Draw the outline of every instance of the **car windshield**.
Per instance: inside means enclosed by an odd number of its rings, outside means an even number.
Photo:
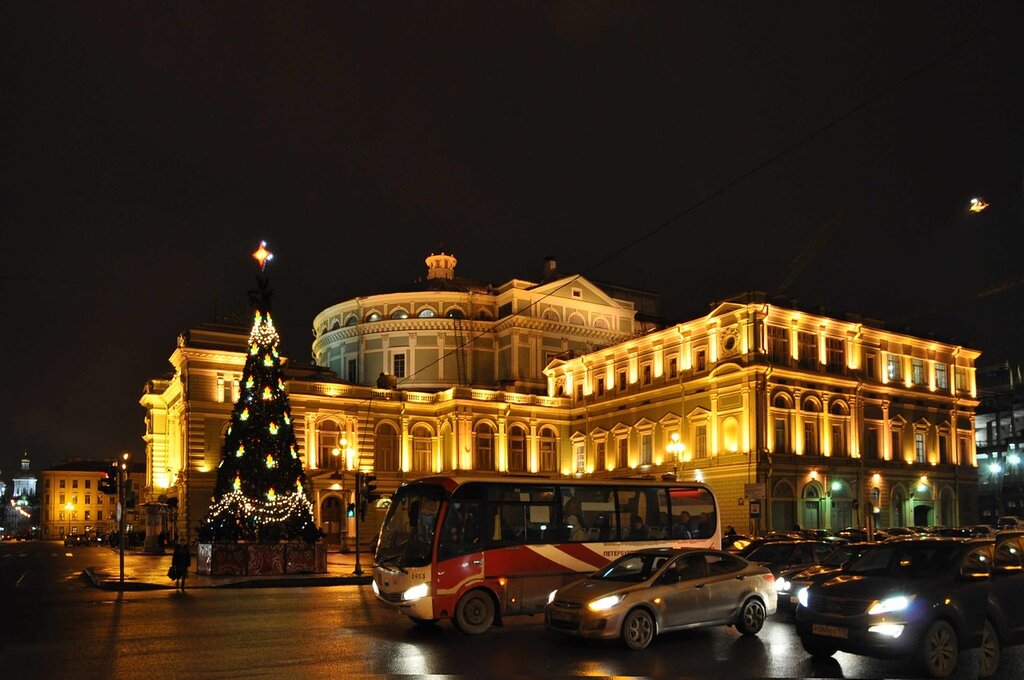
[[[638,583],[648,580],[653,575],[672,557],[666,554],[632,553],[619,558],[591,576],[591,579],[613,581],[634,582]]]
[[[847,567],[847,572],[855,574],[891,576],[903,578],[929,578],[939,575],[948,565],[952,555],[959,547],[959,543],[927,542],[905,542],[900,544],[885,545],[872,549]]]
[[[376,562],[383,566],[426,566],[430,561],[438,513],[444,494],[443,488],[437,485],[418,484],[399,488],[393,497],[382,527],[376,555]]]
[[[839,548],[828,555],[822,562],[823,565],[828,566],[841,566],[853,557],[853,553],[849,550],[845,548]]]
[[[790,544],[777,544],[769,543],[763,545],[749,553],[746,557],[749,561],[773,563],[787,560],[794,547]]]

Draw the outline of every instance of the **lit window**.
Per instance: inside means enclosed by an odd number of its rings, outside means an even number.
[[[902,379],[901,357],[890,353],[887,357],[887,377],[889,381],[898,381]]]
[[[406,375],[406,355],[403,353],[396,353],[393,357],[393,375],[398,378],[404,378]]]
[[[944,363],[935,363],[935,376],[937,389],[948,389],[948,378],[947,365]]]
[[[433,318],[437,316],[434,310],[428,308],[424,308],[416,315],[420,318]]]
[[[912,381],[914,385],[920,386],[925,384],[925,369],[923,360],[919,359],[912,359]]]
[[[391,319],[406,319],[409,317],[408,312],[400,309],[393,312],[390,316]]]

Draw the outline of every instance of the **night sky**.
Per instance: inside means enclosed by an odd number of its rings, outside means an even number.
[[[142,456],[143,410],[138,404],[144,382],[167,372],[178,332],[223,310],[243,307],[255,272],[249,254],[263,238],[277,255],[270,269],[284,354],[308,362],[313,315],[355,295],[399,290],[425,273],[424,256],[441,248],[459,257],[458,274],[498,284],[512,277],[540,280],[543,256],[557,256],[560,271],[660,292],[664,316],[681,321],[707,312],[709,302],[746,290],[778,291],[832,314],[852,312],[983,350],[982,365],[1024,358],[1022,243],[1024,156],[1024,2],[788,3],[737,2],[373,3],[5,3],[0,10],[0,338],[0,470],[7,481],[24,449],[39,468],[69,457],[104,458],[126,449]],[[974,194],[993,204],[979,216],[964,210]]]

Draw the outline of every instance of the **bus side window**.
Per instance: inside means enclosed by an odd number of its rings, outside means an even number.
[[[476,501],[456,501],[449,504],[439,544],[439,557],[451,557],[480,551],[481,547],[482,528],[481,523],[482,517],[480,503]]]

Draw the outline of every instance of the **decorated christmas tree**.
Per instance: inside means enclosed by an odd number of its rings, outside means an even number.
[[[204,542],[243,541],[273,543],[282,540],[316,541],[319,535],[314,519],[311,504],[305,492],[306,479],[296,440],[278,347],[280,339],[271,319],[269,282],[263,272],[272,255],[263,241],[253,256],[259,262],[258,290],[249,291],[254,313],[247,354],[238,397],[232,412],[230,425],[226,434],[210,509],[200,528],[200,540]]]

